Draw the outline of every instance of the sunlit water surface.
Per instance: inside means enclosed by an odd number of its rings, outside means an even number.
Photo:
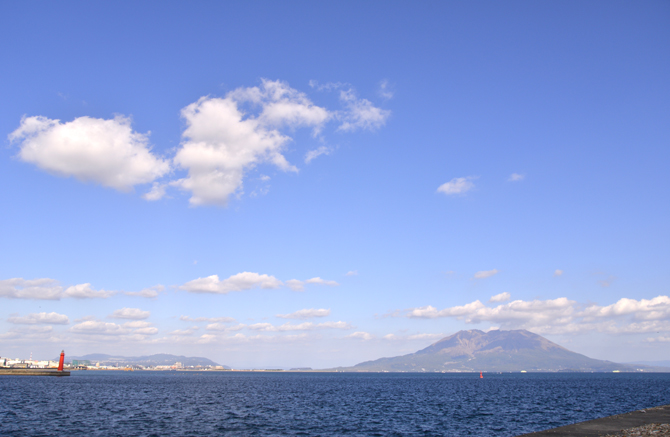
[[[658,405],[670,404],[670,374],[485,374],[482,380],[478,374],[366,374],[225,372],[124,372],[78,371],[67,377],[0,376],[0,435],[5,436],[262,436],[285,435],[328,436],[511,436]]]

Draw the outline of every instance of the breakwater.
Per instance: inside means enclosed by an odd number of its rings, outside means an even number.
[[[657,406],[659,407],[648,408],[631,412],[592,420],[573,424],[557,428],[526,434],[518,437],[556,437],[560,436],[569,437],[596,437],[606,435],[620,434],[623,430],[625,435],[629,435],[625,431],[630,429],[652,424],[665,424],[670,423],[670,405]]]
[[[33,376],[70,376],[70,371],[62,371],[47,369],[15,369],[11,368],[9,369],[0,369],[0,376],[5,375],[10,375]]]

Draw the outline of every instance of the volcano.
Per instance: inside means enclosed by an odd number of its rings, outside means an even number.
[[[358,364],[352,367],[337,369],[344,371],[432,372],[500,372],[523,371],[546,372],[570,371],[579,372],[611,372],[616,370],[624,372],[637,371],[640,367],[593,359],[567,349],[541,336],[525,330],[494,330],[487,332],[479,330],[466,330],[442,339],[423,349],[411,354],[395,357],[383,358]]]

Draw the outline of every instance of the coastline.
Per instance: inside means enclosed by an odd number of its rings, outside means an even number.
[[[62,371],[46,369],[18,369],[13,368],[9,369],[0,369],[0,376],[4,375],[35,376],[70,376],[70,371]]]
[[[516,437],[559,437],[563,436],[568,437],[599,437],[609,435],[630,435],[625,431],[643,426],[653,424],[666,424],[670,423],[670,405],[663,405],[655,407],[606,417],[541,431],[520,435]],[[653,434],[656,435],[665,435],[663,434]]]

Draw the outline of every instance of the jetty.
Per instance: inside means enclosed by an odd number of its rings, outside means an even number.
[[[522,435],[517,437],[587,437],[610,436],[643,436],[652,435],[663,436],[668,434],[653,430],[657,432],[643,433],[645,431],[637,428],[651,427],[653,424],[657,427],[670,423],[670,404],[602,418],[573,424],[557,428]]]
[[[41,369],[19,368],[0,368],[0,376],[5,375],[11,375],[34,376],[70,376],[70,371],[59,370],[55,369]]]

